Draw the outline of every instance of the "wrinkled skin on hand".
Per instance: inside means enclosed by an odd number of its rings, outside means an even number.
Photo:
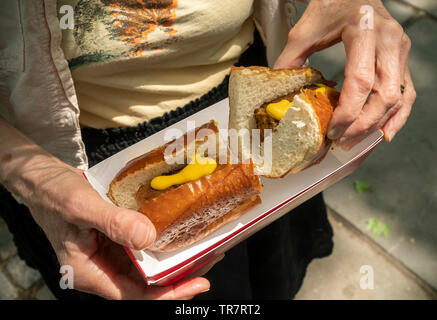
[[[383,129],[386,142],[390,141],[406,122],[416,97],[415,91],[408,64],[408,57],[411,46],[411,41],[402,28],[390,15],[379,0],[312,0],[309,4],[301,18],[289,33],[287,45],[275,63],[275,68],[293,68],[300,67],[310,55],[342,41],[346,52],[345,79],[342,88],[339,103],[328,126],[328,138],[335,140],[345,149],[349,149],[377,129]],[[405,89],[401,94],[401,84]]]
[[[197,277],[183,280],[166,287],[151,287],[147,286],[121,245],[140,250],[153,243],[155,236],[155,229],[147,217],[138,212],[117,207],[103,200],[82,175],[82,171],[71,167],[59,161],[50,161],[42,163],[29,174],[33,176],[32,181],[37,181],[32,191],[25,199],[36,222],[42,227],[54,249],[61,265],[69,265],[73,267],[74,275],[74,289],[98,295],[108,299],[189,299],[196,295],[209,289],[209,283],[206,279]]]

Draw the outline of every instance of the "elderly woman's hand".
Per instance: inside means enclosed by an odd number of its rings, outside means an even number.
[[[98,295],[110,299],[188,299],[209,289],[209,281],[203,278],[194,278],[186,279],[167,287],[148,287],[123,249],[121,245],[140,250],[150,245],[155,240],[155,228],[146,216],[138,212],[117,207],[103,200],[82,175],[82,171],[67,165],[43,150],[24,136],[0,117],[0,183],[24,200],[38,225],[43,229],[55,252],[61,265],[68,265],[72,267],[73,273],[74,289]],[[212,261],[209,267],[216,261]]]
[[[339,139],[340,144],[347,149],[359,142],[376,129],[383,128],[386,141],[391,141],[407,120],[416,96],[408,65],[408,57],[411,44],[410,40],[401,27],[390,15],[379,0],[312,0],[301,18],[289,34],[287,45],[275,64],[275,68],[287,68],[300,67],[311,54],[343,41],[347,58],[345,69],[345,79],[342,87],[339,104],[334,113],[328,129],[328,137],[334,140]]]
[[[30,210],[38,224],[42,227],[51,243],[58,257],[60,264],[72,266],[74,273],[74,289],[95,294],[111,299],[189,299],[201,292],[209,289],[209,283],[206,279],[200,278],[189,279],[167,287],[148,287],[120,245],[124,245],[137,250],[141,250],[153,243],[155,236],[155,230],[153,225],[142,213],[117,207],[103,200],[84,178],[80,170],[70,167],[60,162],[53,162],[46,170],[33,194],[34,199],[28,202]]]

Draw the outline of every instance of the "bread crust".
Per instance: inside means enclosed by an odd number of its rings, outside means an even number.
[[[177,140],[173,140],[138,157],[129,161],[126,165],[116,176],[113,180],[111,184],[109,193],[111,194],[111,187],[116,183],[124,178],[128,175],[136,171],[144,169],[145,167],[154,163],[160,162],[164,162],[164,152],[167,147],[176,141],[178,141],[186,147],[189,142],[187,139],[188,135],[186,134]],[[202,129],[207,129],[211,130],[215,133],[218,133],[218,129],[213,120],[195,129],[195,136]]]
[[[267,75],[268,79],[270,74],[271,77],[277,76],[278,73],[283,73],[289,75],[294,75],[296,74],[309,72],[311,76],[312,75],[315,75],[320,78],[324,79],[323,76],[320,71],[317,70],[311,67],[305,67],[290,69],[274,69],[274,70],[268,67],[259,66],[255,66],[241,67],[232,66],[231,69],[231,73],[234,72],[240,72],[248,69],[252,71],[258,71],[263,73]]]
[[[217,169],[211,174],[194,181],[189,182],[158,192],[151,190],[148,184],[134,191],[139,211],[148,217],[155,227],[157,235],[155,243],[147,249],[153,251],[169,252],[187,246],[205,237],[223,225],[239,217],[250,208],[260,202],[259,194],[262,190],[261,181],[255,172],[253,163],[244,164],[240,163],[232,164],[229,156],[227,163],[218,165]],[[164,162],[164,150],[172,141],[145,154],[129,162],[117,175],[111,183],[108,194],[109,198],[118,206],[112,194],[114,188],[125,179],[139,171],[147,171],[150,166]],[[214,130],[214,137],[208,136],[208,139],[218,137],[218,130],[213,121],[195,129],[195,133],[204,128]],[[186,134],[184,139],[180,138],[186,148]]]
[[[328,125],[334,111],[334,110],[338,103],[339,93],[336,91],[328,92],[328,95],[309,89],[302,89],[302,93],[303,93],[313,109],[318,119],[321,134],[325,137]]]
[[[314,138],[318,146],[318,152],[312,151],[309,161],[306,154],[301,164],[293,165],[288,171],[279,173],[277,172],[261,172],[264,177],[271,178],[282,178],[290,174],[299,172],[304,169],[321,161],[324,157],[329,149],[331,142],[326,136],[326,131],[334,109],[338,103],[338,92],[335,90],[328,90],[328,97],[323,93],[310,89],[303,89],[304,86],[316,83],[322,83],[330,87],[336,86],[335,82],[326,80],[320,72],[314,68],[308,67],[293,69],[281,69],[273,70],[267,67],[252,66],[250,67],[233,67],[231,71],[231,76],[229,90],[229,97],[231,110],[230,115],[230,127],[238,129],[244,128],[251,129],[256,128],[255,116],[247,106],[252,104],[244,101],[252,101],[248,93],[240,93],[239,89],[245,81],[246,87],[252,85],[255,91],[262,92],[257,95],[257,104],[253,106],[254,109],[259,107],[260,100],[264,105],[270,103],[282,97],[289,95],[299,89],[299,96],[302,96],[311,107],[316,118],[319,131],[318,137]],[[296,87],[283,85],[284,80],[280,81],[277,79],[289,79],[293,84],[295,75],[298,80]],[[263,85],[271,87],[273,82],[276,86],[275,91],[270,90],[267,96],[261,89]],[[237,111],[240,107],[244,110],[249,111]],[[278,134],[273,128],[273,135]],[[307,76],[305,78],[301,77],[303,73]],[[273,159],[273,167],[276,163]],[[251,80],[252,76],[255,80]]]
[[[255,195],[243,201],[233,209],[220,218],[210,223],[205,229],[198,230],[197,235],[191,236],[187,239],[181,238],[171,242],[167,245],[155,250],[161,252],[168,252],[180,249],[184,247],[192,244],[206,237],[210,234],[226,224],[237,219],[253,207],[261,203],[261,199],[259,195]]]
[[[211,138],[215,139],[216,147],[219,142],[217,137],[218,129],[214,121],[212,120],[195,129],[193,135],[186,134],[144,154],[128,162],[122,170],[117,173],[117,174],[110,184],[107,196],[113,203],[119,206],[122,204],[117,199],[115,190],[121,185],[126,178],[133,175],[133,174],[143,172],[147,166],[149,168],[154,165],[158,165],[165,162],[164,156],[166,148],[171,145],[174,144],[185,150],[188,144],[193,143],[197,146]],[[208,129],[208,131],[201,131],[204,132],[212,132],[214,135],[200,135],[199,131],[203,129]],[[130,209],[139,209],[136,207],[130,207]],[[187,154],[184,155],[186,161]],[[138,190],[134,190],[135,193]]]
[[[220,226],[229,221],[229,218],[225,218],[228,214],[251,197],[259,194],[262,189],[259,177],[254,174],[254,164],[224,164],[220,169],[209,175],[194,181],[183,184],[175,188],[169,189],[155,197],[144,201],[139,200],[139,210],[149,218],[156,228],[157,238],[155,242],[149,249],[155,251],[167,251],[186,246],[206,236]],[[228,216],[234,216],[235,212]]]
[[[320,133],[319,150],[312,160],[298,167],[291,169],[287,172],[279,177],[265,176],[269,178],[283,178],[291,174],[294,174],[319,163],[324,159],[332,144],[332,142],[326,135],[329,122],[338,103],[339,96],[339,92],[335,91],[329,92],[328,95],[309,89],[302,89],[301,91],[305,96],[305,97],[317,116]]]

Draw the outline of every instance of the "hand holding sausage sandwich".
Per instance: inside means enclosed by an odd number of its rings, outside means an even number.
[[[187,299],[209,289],[209,282],[203,278],[194,278],[181,281],[167,287],[148,287],[120,245],[140,250],[154,242],[156,232],[153,225],[145,215],[135,211],[117,207],[103,200],[82,175],[82,171],[67,165],[47,152],[31,141],[0,117],[0,183],[22,198],[28,206],[34,219],[43,230],[51,244],[61,265],[70,265],[74,270],[74,289],[98,295],[108,299]]]
[[[156,232],[150,220],[144,215],[133,210],[119,208],[102,200],[83,177],[80,170],[68,166],[43,150],[0,117],[0,183],[22,198],[29,207],[33,217],[47,235],[61,265],[71,265],[75,273],[74,287],[79,290],[114,299],[179,299],[188,298],[209,289],[209,282],[202,278],[188,279],[168,287],[146,287],[119,244],[140,250],[154,243]],[[401,28],[390,16],[378,0],[312,0],[300,21],[290,32],[288,44],[276,63],[276,68],[299,68],[308,56],[317,51],[343,40],[347,52],[346,77],[338,106],[335,111],[328,129],[328,137],[334,139],[343,136],[350,144],[360,139],[373,129],[382,126],[387,140],[391,140],[407,119],[415,98],[415,93],[408,67],[408,56],[410,41]],[[369,4],[374,10],[374,30],[360,30],[360,7]],[[265,118],[260,110],[258,115],[261,123]],[[406,88],[402,96],[399,89],[402,84]],[[366,100],[372,90],[372,95]]]
[[[293,68],[300,67],[310,55],[342,41],[346,51],[345,79],[343,84],[338,107],[336,109],[328,127],[328,139],[340,139],[340,143],[347,149],[359,142],[376,129],[383,128],[386,141],[391,141],[405,123],[411,111],[416,95],[408,64],[408,57],[411,45],[411,41],[402,28],[391,16],[384,7],[380,0],[312,0],[298,22],[289,33],[287,45],[275,63],[275,68]]]

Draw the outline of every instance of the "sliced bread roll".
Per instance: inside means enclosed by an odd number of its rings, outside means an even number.
[[[141,186],[148,183],[155,177],[172,171],[181,169],[186,165],[187,151],[191,148],[196,151],[211,143],[218,149],[219,140],[218,139],[218,129],[213,121],[209,122],[195,129],[195,134],[191,136],[186,134],[178,139],[170,142],[128,162],[124,168],[118,173],[109,186],[108,197],[117,206],[134,210],[139,210],[135,197],[136,193]],[[180,155],[173,154],[174,158],[182,157],[181,161],[174,161],[171,163],[165,159],[165,149],[171,145],[180,146]]]
[[[329,149],[330,142],[326,137],[326,130],[334,109],[338,102],[338,91],[331,87],[335,84],[325,80],[320,72],[312,68],[304,68],[285,70],[274,70],[264,67],[234,67],[231,71],[229,86],[230,120],[229,127],[236,130],[247,129],[252,133],[252,129],[261,129],[255,118],[255,111],[262,107],[285,98],[292,103],[282,118],[277,121],[269,136],[259,144],[259,152],[264,159],[271,159],[271,166],[261,163],[255,163],[259,174],[271,178],[280,178],[292,173],[296,173],[322,159]],[[239,156],[244,158],[248,157],[247,152],[254,153],[253,146],[251,150],[242,149],[243,141],[239,141]],[[270,157],[264,153],[264,143],[271,139],[272,148]],[[321,90],[320,85],[325,89]],[[242,134],[239,139],[243,139]]]
[[[193,136],[191,130],[181,137],[162,146],[154,149],[131,161],[117,174],[109,186],[108,197],[118,206],[139,211],[148,217],[155,227],[156,233],[155,242],[146,249],[153,251],[168,252],[182,248],[202,239],[225,224],[238,218],[248,210],[261,202],[260,196],[262,185],[252,162],[248,164],[232,163],[230,157],[226,152],[223,163],[221,161],[219,131],[213,120],[195,129]],[[189,166],[187,159],[192,153],[214,159],[217,165],[212,173],[207,174],[193,180],[187,179],[183,182],[178,182],[162,189],[154,189],[150,181],[156,177],[180,173],[181,168]],[[169,154],[184,162],[179,164],[168,163],[166,155],[167,148],[171,150]],[[189,176],[202,169],[198,166],[191,169]],[[173,146],[181,146],[173,153]]]

